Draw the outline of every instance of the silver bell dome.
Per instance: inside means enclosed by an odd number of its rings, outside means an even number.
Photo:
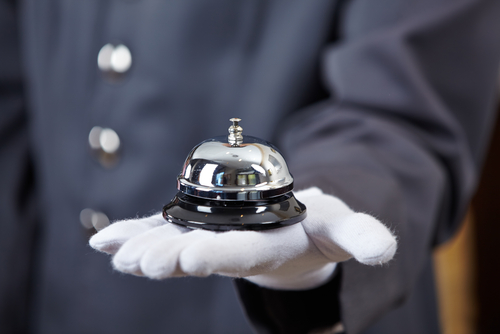
[[[192,150],[184,163],[182,171],[178,178],[178,190],[189,195],[208,199],[225,200],[261,200],[281,195],[293,190],[293,178],[281,153],[269,142],[250,136],[242,136],[242,129],[238,124],[240,119],[232,118],[233,125],[229,129],[229,136],[221,136],[203,141]]]

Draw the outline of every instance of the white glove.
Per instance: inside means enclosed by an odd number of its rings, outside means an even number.
[[[155,279],[190,275],[195,276],[205,276],[216,274],[233,277],[243,277],[257,284],[268,288],[294,290],[310,289],[323,284],[329,280],[338,262],[345,261],[353,257],[362,264],[373,265],[382,264],[391,260],[396,251],[397,243],[395,238],[386,226],[370,215],[354,212],[336,197],[322,193],[319,188],[309,188],[294,195],[307,206],[307,218],[300,223],[281,228],[263,231],[241,231],[215,232],[204,230],[193,230],[165,222],[160,214],[142,219],[119,221],[100,231],[90,239],[90,245],[97,250],[116,255],[113,259],[114,267],[120,271],[137,275],[143,275]]]

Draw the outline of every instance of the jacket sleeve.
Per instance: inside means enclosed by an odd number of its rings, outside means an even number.
[[[33,191],[33,177],[28,148],[28,127],[23,96],[20,49],[18,34],[15,4],[11,1],[1,0],[0,6],[0,187],[0,333],[23,333],[28,332],[29,304],[30,298],[29,291],[32,263],[33,248],[35,237],[35,209]]]
[[[341,16],[341,39],[324,52],[323,67],[325,81],[332,95],[331,99],[294,113],[280,137],[290,168],[294,175],[296,189],[317,186],[347,202],[355,210],[370,213],[386,223],[398,236],[399,248],[395,258],[388,266],[368,267],[351,260],[342,264],[340,288],[338,292],[342,321],[349,334],[359,333],[387,312],[399,306],[410,294],[435,244],[446,240],[457,228],[473,191],[493,121],[496,99],[498,68],[500,57],[500,2],[493,0],[436,0],[382,1],[361,0],[349,2]],[[336,321],[332,307],[331,323]],[[335,298],[331,295],[324,295],[324,300]],[[281,292],[284,299],[289,292]]]

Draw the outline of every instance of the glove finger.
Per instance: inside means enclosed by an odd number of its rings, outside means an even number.
[[[396,252],[397,246],[397,242],[395,237],[386,226],[372,216],[362,213],[356,213],[345,217],[339,221],[331,225],[331,228],[327,229],[325,234],[318,238],[323,245],[328,242],[330,245],[332,240],[343,250],[351,255],[358,261],[364,264],[371,265],[383,264],[391,260]],[[318,246],[330,259],[336,255],[329,252],[327,247]]]
[[[329,195],[322,194],[319,188],[314,187],[297,193],[297,198],[307,206],[307,215],[314,220],[318,220],[330,221],[333,215],[338,216],[349,215],[354,212],[342,201],[339,198]]]
[[[131,238],[155,227],[162,225],[166,223],[161,214],[161,213],[152,216],[140,219],[135,219],[120,221],[114,223],[95,234],[89,241],[91,247],[99,251],[111,254],[115,254],[124,243]]]
[[[186,273],[179,267],[179,255],[185,248],[202,240],[207,239],[214,238],[217,234],[211,231],[199,230],[190,232],[158,242],[151,246],[143,255],[140,262],[140,269],[144,275],[154,279],[162,279],[172,277],[186,276]]]
[[[122,272],[143,276],[143,274],[140,268],[140,262],[142,257],[147,250],[158,243],[163,243],[174,237],[187,232],[188,229],[172,224],[167,224],[153,228],[132,238],[123,244],[123,245],[115,255],[113,259],[113,264],[116,269]]]
[[[299,190],[301,191],[294,192],[295,197],[300,201],[303,202],[307,200],[309,198],[321,195],[323,195],[323,194],[322,190],[317,187],[311,187],[304,190]]]
[[[301,225],[296,224],[291,226],[274,230],[257,232],[251,231],[235,231],[218,234],[215,238],[204,239],[186,248],[180,255],[180,266],[185,273],[197,276],[205,276],[216,273],[234,277],[241,277],[260,274],[271,271],[291,259],[307,251],[311,244]]]

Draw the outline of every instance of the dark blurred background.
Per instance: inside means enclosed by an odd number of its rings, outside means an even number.
[[[492,136],[486,160],[482,172],[478,188],[470,206],[464,224],[459,232],[453,239],[439,247],[435,253],[435,265],[439,295],[440,315],[444,334],[500,333],[500,327],[500,253],[497,247],[500,243],[500,226],[499,222],[500,212],[500,120],[497,118],[494,132]],[[498,111],[500,113],[500,105]]]

